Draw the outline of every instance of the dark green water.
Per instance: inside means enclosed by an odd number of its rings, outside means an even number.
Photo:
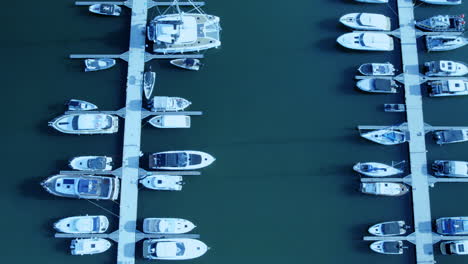
[[[196,73],[175,69],[166,61],[151,61],[159,76],[156,92],[160,95],[180,96],[193,101],[191,110],[203,110],[206,115],[194,118],[189,130],[159,130],[143,126],[142,149],[145,153],[176,149],[194,149],[212,153],[218,160],[198,177],[188,177],[183,192],[167,193],[141,190],[139,202],[139,220],[148,217],[181,217],[194,221],[202,240],[212,248],[204,257],[189,262],[196,263],[316,263],[327,264],[350,263],[415,263],[413,247],[403,256],[385,256],[372,253],[361,239],[369,225],[379,221],[404,219],[411,224],[411,197],[395,198],[367,197],[356,192],[359,181],[351,169],[352,163],[369,160],[386,162],[408,159],[406,146],[382,147],[359,138],[355,127],[360,124],[388,125],[405,121],[405,115],[382,112],[382,104],[403,102],[403,95],[368,95],[355,91],[353,77],[358,64],[374,61],[400,63],[399,47],[392,53],[349,52],[335,44],[336,37],[348,30],[338,24],[337,19],[346,12],[383,12],[397,21],[393,12],[385,5],[363,5],[343,0],[302,0],[288,5],[278,1],[209,1],[205,10],[222,18],[222,49],[207,52],[206,67]],[[64,112],[63,103],[72,97],[93,101],[103,109],[118,109],[124,105],[126,64],[121,62],[111,70],[95,73],[82,73],[82,61],[66,59],[69,53],[121,53],[128,47],[129,17],[107,18],[89,15],[84,7],[74,7],[71,1],[33,1],[26,4],[14,1],[5,3],[2,25],[3,121],[3,182],[0,193],[3,234],[0,244],[3,263],[115,263],[116,244],[106,253],[94,256],[76,257],[68,255],[69,240],[54,239],[51,224],[61,217],[84,214],[107,214],[116,228],[118,218],[86,201],[56,198],[43,191],[38,182],[66,167],[67,160],[73,156],[99,154],[121,157],[122,133],[104,136],[76,136],[60,134],[47,127],[47,122]],[[468,215],[466,184],[438,184],[431,192],[433,217]],[[466,98],[431,99],[424,98],[426,122],[436,125],[467,125]],[[429,159],[451,159],[468,160],[466,144],[439,147],[428,140]],[[445,53],[421,53],[420,60],[449,59],[468,61],[468,47]],[[468,4],[454,8],[422,6],[416,10],[418,19],[441,13],[463,14]],[[437,263],[467,263],[465,257],[444,257],[437,253]],[[118,214],[118,204],[99,201],[98,205]],[[140,243],[137,247],[138,262],[143,263]],[[147,167],[146,159],[142,159],[142,166]]]

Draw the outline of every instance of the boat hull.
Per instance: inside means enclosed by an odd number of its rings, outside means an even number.
[[[57,196],[69,198],[82,198],[86,199],[109,200],[114,200],[118,199],[120,183],[118,177],[108,177],[89,175],[54,175],[41,182],[41,184],[47,192]],[[83,194],[85,193],[78,191],[78,185],[81,180],[91,181],[97,184],[97,188],[99,188],[99,192],[94,193],[96,194],[90,193]]]
[[[162,170],[194,170],[203,168],[208,166],[212,164],[215,160],[215,158],[209,154],[199,151],[193,151],[189,150],[187,151],[168,151],[164,152],[154,153],[149,156],[149,167],[153,169]],[[163,156],[167,154],[179,154],[183,153],[188,156],[193,155],[197,155],[200,160],[200,162],[196,164],[190,164],[190,161],[183,160],[182,163],[186,163],[183,165],[173,165],[169,166],[166,161],[163,165],[159,159],[157,154],[162,154]],[[179,157],[176,158],[179,159]]]
[[[176,218],[146,218],[143,222],[143,232],[153,234],[182,234],[187,233],[193,230],[196,226],[190,221],[184,219]]]

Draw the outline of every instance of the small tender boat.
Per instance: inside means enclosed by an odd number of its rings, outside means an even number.
[[[167,238],[165,239],[155,239],[145,240],[143,243],[143,254],[144,258],[150,259],[169,260],[183,260],[196,258],[201,256],[206,253],[208,249],[207,245],[200,241],[195,239],[179,238]]]
[[[68,101],[66,105],[68,106],[68,110],[71,111],[83,111],[94,110],[98,108],[97,106],[91,103],[82,100],[72,99]]]
[[[191,103],[191,102],[183,98],[178,97],[156,96],[155,96],[152,101],[152,108],[151,110],[155,112],[160,111],[179,111],[183,110],[192,104]]]
[[[366,63],[361,65],[358,69],[359,72],[364,75],[371,76],[393,76],[395,72],[395,70],[394,65],[388,62],[386,63]]]
[[[394,43],[392,38],[388,35],[384,33],[347,33],[337,38],[337,42],[343,46],[350,49],[362,50],[377,51],[392,51],[394,48]]]
[[[71,161],[70,159],[69,165],[72,169],[86,171],[108,171],[112,170],[112,159],[111,157],[101,156],[81,156],[73,158]]]
[[[191,124],[191,121],[190,116],[180,115],[159,115],[161,116],[156,116],[150,119],[149,123],[155,127],[160,128],[190,128]]]
[[[186,151],[170,151],[154,153],[149,156],[149,167],[153,169],[166,170],[193,170],[203,168],[209,165],[215,161],[215,158],[209,154],[199,151],[192,151],[188,150]]]
[[[146,99],[149,100],[153,91],[156,80],[156,72],[150,71],[152,70],[151,66],[149,66],[149,70],[144,73],[143,80],[144,80],[143,84],[143,88],[144,94]]]
[[[445,218],[440,218],[436,220],[437,232],[438,233],[442,235],[468,235],[468,217],[443,217]]]
[[[432,61],[424,63],[424,67],[425,66],[427,71],[426,71],[425,75],[428,76],[462,76],[468,74],[468,67],[465,63],[461,62],[442,60],[438,61]]]
[[[187,220],[178,218],[146,218],[143,222],[143,233],[168,234],[179,234],[188,233],[196,227],[193,223]]]
[[[201,64],[200,60],[196,59],[187,58],[183,59],[174,59],[169,62],[173,65],[184,69],[198,71],[200,68]]]
[[[379,223],[378,224],[371,226],[368,230],[369,233],[376,236],[395,236],[404,235],[406,232],[406,225],[405,221],[391,221],[387,222]]]
[[[409,190],[407,186],[403,184],[398,183],[382,182],[379,182],[375,183],[361,183],[361,187],[360,189],[362,193],[374,195],[391,196],[400,196],[406,194]]]
[[[433,171],[435,176],[450,177],[468,177],[468,162],[464,161],[439,160],[435,160],[432,165],[432,169]]]
[[[437,15],[421,21],[416,22],[416,26],[424,30],[430,31],[443,32],[463,32],[464,30],[465,23],[464,19],[464,15]]]
[[[356,2],[371,3],[388,3],[388,0],[355,0]]]
[[[371,79],[367,79],[359,80],[356,85],[359,89],[366,92],[375,93],[397,93],[397,88],[399,87],[394,80],[385,79],[373,78],[369,78]]]
[[[103,58],[105,59],[86,59],[85,62],[85,72],[93,71],[97,71],[107,69],[112,67],[116,64],[116,60],[114,59],[107,59]]]
[[[94,4],[89,7],[89,11],[92,13],[104,15],[113,16],[120,16],[121,12],[121,7],[117,5],[111,4]]]
[[[449,96],[457,96],[468,95],[468,81],[466,80],[439,80],[435,81],[427,82],[431,89],[429,95],[434,97]]]
[[[55,175],[48,178],[40,184],[49,192],[54,195],[63,197],[72,198],[96,199],[107,200],[117,200],[119,193],[119,179],[116,177],[108,177],[89,175]]]
[[[403,242],[401,241],[374,241],[370,246],[371,250],[378,253],[385,254],[403,254]]]
[[[151,175],[151,176],[144,177],[146,178],[140,180],[140,183],[147,188],[155,190],[175,191],[179,191],[182,190],[183,180],[182,176],[162,175]]]
[[[462,3],[462,0],[421,0],[421,2],[424,2],[429,4],[442,5],[458,5]]]
[[[445,255],[468,255],[468,240],[458,240],[454,241],[445,241],[441,242],[440,247],[441,253]]]
[[[84,114],[71,114],[63,115],[49,122],[49,126],[51,126],[57,130],[63,133],[72,134],[107,134],[116,133],[118,130],[118,117],[116,116],[105,114],[95,114],[88,113]]]
[[[384,111],[387,112],[404,112],[406,111],[406,107],[405,104],[384,104]]]
[[[103,233],[107,231],[109,224],[108,218],[105,216],[100,215],[96,216],[77,216],[64,218],[54,223],[54,227],[58,232],[78,234]]]
[[[391,129],[383,129],[379,130],[376,130],[365,133],[362,133],[361,136],[367,139],[380,144],[387,145],[394,145],[406,142],[407,140],[406,134],[402,132]]]
[[[71,248],[71,254],[74,255],[89,255],[101,253],[106,251],[111,247],[111,243],[107,240],[102,238],[78,238],[71,241],[70,250]]]
[[[439,36],[426,36],[426,46],[428,51],[444,51],[453,50],[464,46],[468,44],[468,40],[466,38],[459,36],[441,35],[437,35]]]
[[[367,162],[361,163],[359,162],[353,166],[353,169],[357,172],[367,176],[374,177],[385,177],[403,173],[403,171],[386,164],[374,162]]]
[[[354,29],[363,30],[387,30],[387,31],[391,29],[391,22],[389,17],[380,14],[366,13],[351,13],[343,16],[338,20],[344,25]]]
[[[434,137],[436,141],[436,143],[441,145],[443,144],[456,143],[468,141],[468,129],[455,129],[451,130],[445,130],[435,131],[434,133]]]

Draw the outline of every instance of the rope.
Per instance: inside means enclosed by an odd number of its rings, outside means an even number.
[[[387,3],[388,8],[398,17],[398,15],[396,11],[391,7],[389,3]]]
[[[120,216],[105,208],[92,201],[88,199],[86,199],[87,201],[96,206],[104,210],[113,215],[114,215],[114,216],[119,218]]]

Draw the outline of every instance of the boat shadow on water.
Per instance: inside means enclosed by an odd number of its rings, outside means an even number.
[[[33,178],[30,178],[25,180],[18,185],[19,190],[22,196],[40,200],[56,200],[57,198],[50,194],[40,186],[41,181],[45,179],[44,177],[37,177]]]

